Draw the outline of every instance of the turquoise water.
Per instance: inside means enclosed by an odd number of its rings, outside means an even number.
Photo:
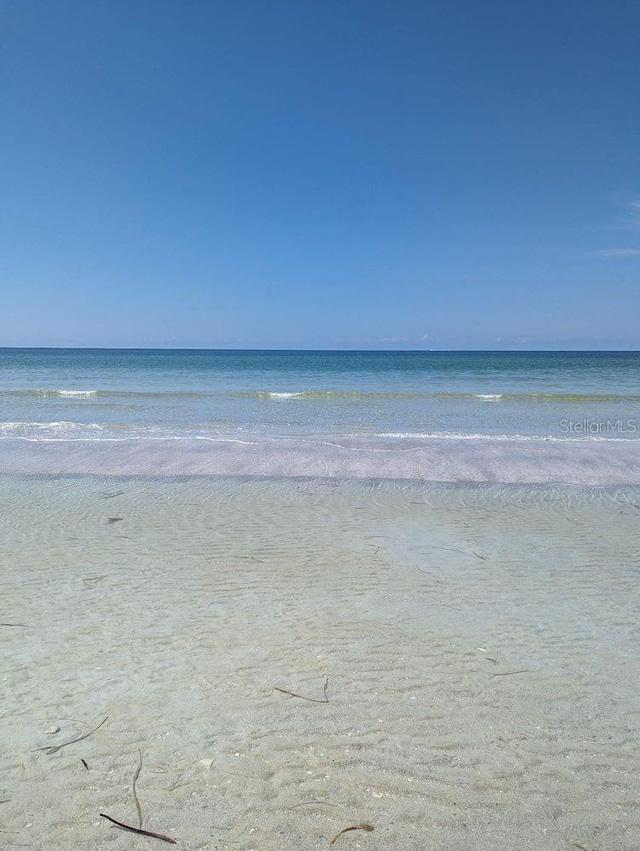
[[[119,838],[97,819],[102,811],[133,824],[130,789],[140,754],[144,755],[142,806],[152,826],[190,847],[319,849],[348,824],[371,821],[384,847],[561,849],[602,836],[619,851],[638,849],[637,782],[638,587],[640,487],[575,487],[576,483],[640,485],[640,441],[629,436],[558,435],[552,418],[635,407],[636,357],[208,353],[10,352],[1,352],[0,546],[6,728],[0,786],[7,842],[46,835],[47,848],[106,847]],[[328,705],[307,704],[276,689],[320,697],[329,677]],[[41,749],[80,741],[55,756]],[[446,415],[456,432],[436,430]]]
[[[358,452],[417,450],[428,441],[551,441],[635,444],[640,434],[640,352],[339,352],[263,351],[1,349],[0,354],[0,439],[4,442],[106,442],[149,441],[148,451],[156,451],[150,441],[238,441],[293,458],[291,440],[316,441],[314,452],[322,442]],[[284,464],[282,473],[322,473],[319,468]],[[405,455],[401,476],[412,476]],[[149,455],[144,465],[146,471],[155,469]],[[245,462],[241,472],[253,472]],[[361,464],[356,475],[367,474]],[[206,472],[229,472],[217,467]],[[393,464],[384,473],[394,475]],[[455,476],[466,477],[462,468]]]
[[[0,349],[0,396],[3,435],[73,437],[87,432],[94,437],[155,434],[176,437],[243,431],[274,434],[458,434],[563,436],[582,433],[562,421],[591,422],[583,434],[596,433],[623,438],[637,437],[633,421],[640,411],[640,353],[346,352],[311,352]]]
[[[0,350],[0,593],[5,653],[3,707],[12,724],[4,738],[0,793],[7,842],[43,836],[49,848],[105,848],[119,839],[97,816],[103,811],[132,824],[131,781],[142,754],[141,803],[150,826],[191,848],[322,848],[348,824],[373,823],[379,847],[566,849],[571,842],[590,849],[595,835],[621,851],[637,849],[637,686],[640,443],[632,429],[638,412],[640,355],[578,354],[36,351]],[[329,676],[328,705],[308,704],[276,689],[320,697]],[[562,428],[563,420],[604,426],[594,433]],[[56,756],[40,749],[79,740]]]

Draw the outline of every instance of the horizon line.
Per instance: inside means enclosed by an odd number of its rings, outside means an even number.
[[[226,352],[287,353],[293,352],[322,353],[413,354],[482,353],[521,354],[567,353],[640,353],[640,344],[635,348],[598,348],[594,349],[582,348],[519,348],[515,349],[475,348],[410,349],[342,348],[297,348],[224,347],[178,346],[77,346],[52,345],[32,346],[8,346],[0,345],[0,351],[20,350],[25,351],[41,351],[45,350],[62,351],[126,351],[133,352],[156,351]]]

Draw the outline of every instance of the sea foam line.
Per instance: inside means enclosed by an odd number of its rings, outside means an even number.
[[[640,404],[640,396],[636,393],[609,393],[560,391],[552,392],[538,391],[518,392],[482,393],[465,390],[452,391],[438,390],[402,390],[394,389],[385,391],[365,390],[260,390],[240,391],[233,389],[195,389],[137,390],[127,389],[21,388],[17,389],[0,389],[0,397],[30,396],[55,399],[90,399],[96,397],[154,399],[193,399],[230,398],[259,399],[266,401],[296,400],[315,402],[337,402],[341,400],[365,402],[382,400],[421,401],[476,401],[480,403],[498,401],[513,403],[541,402],[549,404],[559,403],[573,405],[594,403],[631,404]]]
[[[98,396],[99,391],[94,389],[87,390],[81,389],[36,389],[36,395],[47,397],[49,396],[77,398],[90,397]]]
[[[564,444],[615,443],[640,443],[640,437],[617,437],[598,434],[565,434],[555,435],[545,434],[437,432],[396,432],[284,434],[247,433],[241,438],[228,433],[206,434],[189,431],[178,433],[154,426],[84,423],[57,421],[53,422],[0,422],[0,440],[20,439],[32,442],[57,441],[65,442],[146,441],[200,441],[216,443],[234,443],[250,445],[275,445],[289,443],[300,445],[324,445],[347,450],[386,451],[390,448],[407,450],[427,443],[470,442],[483,442],[488,444],[511,443],[560,443]],[[390,447],[380,447],[380,441],[393,441],[395,445]]]
[[[95,423],[78,423],[67,421],[39,422],[9,421],[4,422],[0,422],[0,431],[10,432],[31,429],[37,430],[54,429],[77,430],[82,429],[103,430],[103,426]]]

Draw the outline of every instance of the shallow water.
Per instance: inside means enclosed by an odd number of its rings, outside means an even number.
[[[354,848],[536,849],[613,848],[629,851],[640,846],[638,733],[640,489],[340,480],[193,477],[2,476],[0,609],[3,663],[1,809],[4,847],[124,849],[146,844],[100,820],[100,811],[135,826],[137,818],[131,787],[141,748],[144,763],[137,785],[145,828],[175,837],[185,849],[317,849],[348,824],[372,823],[374,832],[351,832],[337,841]],[[108,719],[90,738],[51,754],[35,749],[69,741]],[[284,695],[277,687],[322,700],[324,679],[329,677],[327,705]]]
[[[266,435],[294,435],[317,433],[377,435],[382,433],[578,436],[640,437],[640,352],[299,352],[139,350],[0,349],[0,401],[2,405],[2,435],[41,437],[142,437],[211,436],[245,431]]]
[[[598,485],[640,485],[640,353],[589,352],[307,352],[0,349],[0,471],[17,473],[170,474],[220,474],[411,479],[430,481],[565,482]]]

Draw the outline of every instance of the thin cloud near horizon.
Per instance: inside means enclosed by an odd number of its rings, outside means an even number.
[[[640,200],[635,200],[626,203],[627,213],[627,220],[622,224],[607,226],[611,229],[637,232],[640,228]],[[640,255],[640,248],[626,247],[620,247],[616,248],[608,248],[589,250],[584,253],[588,256],[601,257],[605,258],[610,257],[628,257]]]
[[[585,252],[588,256],[605,257],[612,257],[635,256],[640,255],[640,249],[632,248],[610,248],[606,249],[593,250]]]

